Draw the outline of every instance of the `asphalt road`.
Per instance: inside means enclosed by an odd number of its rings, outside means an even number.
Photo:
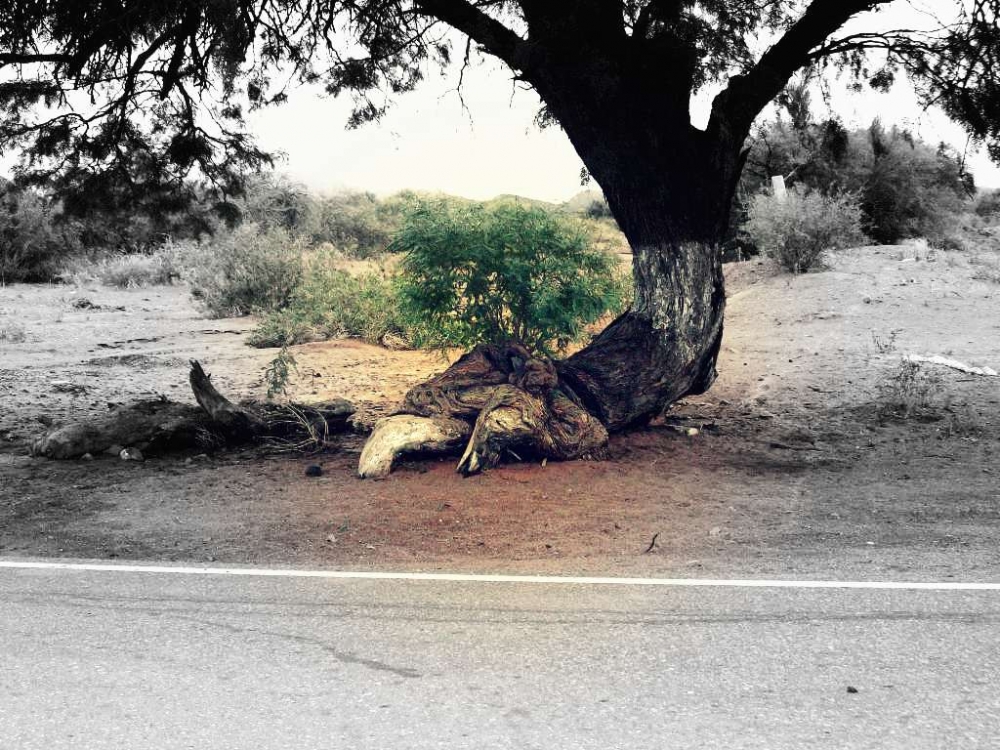
[[[0,746],[3,750],[116,749],[427,748],[600,748],[851,748],[1000,748],[1000,591],[896,591],[704,588],[263,578],[0,569]]]

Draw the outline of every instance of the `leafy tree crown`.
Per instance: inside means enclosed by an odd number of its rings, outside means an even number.
[[[706,132],[710,138],[742,142],[756,116],[798,69],[813,65],[846,67],[855,79],[883,89],[902,73],[913,79],[924,101],[941,107],[1000,158],[1000,0],[954,0],[934,4],[940,19],[929,17],[923,5],[918,29],[892,29],[879,19],[882,8],[908,6],[908,0],[417,0],[30,0],[0,5],[0,147],[24,149],[19,178],[86,195],[101,178],[129,188],[115,193],[121,201],[132,195],[176,194],[169,188],[193,177],[210,183],[224,197],[243,190],[243,177],[271,160],[245,132],[246,111],[283,101],[291,83],[315,83],[332,95],[350,94],[356,102],[349,126],[380,118],[393,97],[414,88],[430,69],[453,59],[451,28],[465,36],[464,64],[479,51],[499,58],[540,95],[550,117],[566,125],[576,107],[628,113],[672,127],[687,127],[691,93],[711,84],[718,87]],[[587,165],[599,155],[582,154]]]

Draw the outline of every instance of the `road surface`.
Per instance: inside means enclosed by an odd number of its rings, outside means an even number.
[[[815,748],[1000,748],[1000,592],[597,585],[460,581],[349,580],[38,569],[0,569],[0,747],[4,750],[229,748],[478,749]]]

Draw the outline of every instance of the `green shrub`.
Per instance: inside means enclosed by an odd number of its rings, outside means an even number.
[[[401,301],[405,316],[421,322],[429,345],[469,348],[478,344],[518,340],[533,349],[546,351],[553,345],[559,350],[582,335],[585,326],[624,304],[616,257],[595,248],[580,222],[560,217],[543,209],[510,202],[488,205],[442,200],[416,203],[389,249],[406,253],[401,263]]]
[[[262,233],[256,225],[248,224],[199,245],[197,250],[188,254],[183,275],[192,284],[192,293],[212,317],[236,316],[281,309],[287,306],[302,277],[303,241],[292,238],[282,230],[273,228]]]
[[[338,258],[332,253],[317,253],[306,262],[301,283],[295,289],[286,308],[271,312],[250,335],[249,344],[258,347],[281,347],[308,341],[352,337],[379,344],[389,339],[407,345],[421,337],[406,320],[401,310],[394,280],[384,271],[352,275],[336,267]]]
[[[785,270],[794,273],[804,273],[820,263],[825,251],[840,249],[861,243],[866,239],[861,229],[861,211],[856,199],[850,195],[828,196],[797,187],[789,190],[784,202],[767,193],[758,194],[751,207],[747,230],[754,243]]]

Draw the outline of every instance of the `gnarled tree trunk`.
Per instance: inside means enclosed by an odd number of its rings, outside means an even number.
[[[606,136],[613,123],[594,125],[592,107],[587,121],[567,130],[592,173],[601,183],[614,214],[633,249],[634,305],[584,348],[560,363],[533,356],[519,347],[480,347],[432,380],[409,391],[400,413],[410,415],[406,421],[388,419],[377,425],[370,442],[359,463],[360,476],[382,476],[389,472],[394,456],[409,451],[452,450],[462,441],[468,441],[457,468],[466,475],[495,464],[506,455],[564,459],[601,455],[609,433],[647,423],[681,397],[706,391],[716,377],[715,365],[722,339],[725,297],[719,246],[728,221],[728,210],[740,168],[740,148],[732,146],[724,153],[709,148],[702,132],[691,129],[660,133],[617,132],[615,139]],[[412,438],[423,430],[434,438],[424,444]],[[574,122],[563,112],[560,122]]]

